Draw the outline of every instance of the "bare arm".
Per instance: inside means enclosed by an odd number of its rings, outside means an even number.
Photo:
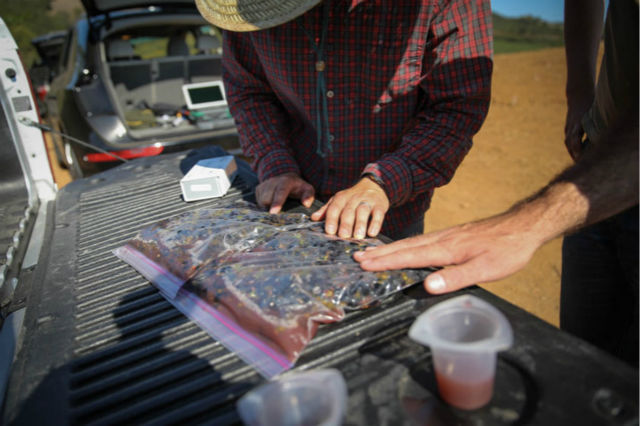
[[[580,121],[593,102],[595,91],[598,50],[603,30],[604,0],[566,0],[564,8],[564,25],[565,47],[567,66],[567,79],[566,92],[568,107],[565,128],[565,144],[570,154],[574,160],[579,157],[582,147],[581,141],[584,134]]]
[[[638,203],[638,128],[631,127],[612,132],[602,145],[586,152],[578,163],[567,169],[534,196],[517,204],[501,215],[412,238],[358,253],[354,256],[365,270],[398,269],[408,267],[451,266],[430,275],[425,282],[426,289],[433,293],[449,292],[472,284],[498,280],[518,271],[525,266],[538,248],[551,239],[616,214]]]

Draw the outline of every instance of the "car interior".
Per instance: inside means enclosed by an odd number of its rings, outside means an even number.
[[[103,42],[106,61],[106,70],[117,100],[117,106],[124,117],[126,124],[132,133],[139,132],[160,127],[172,129],[193,125],[195,120],[187,109],[182,87],[186,84],[221,80],[222,71],[221,60],[221,37],[220,32],[210,26],[178,26],[168,29],[166,25],[137,28],[109,35]],[[225,118],[229,119],[228,110],[224,107]]]

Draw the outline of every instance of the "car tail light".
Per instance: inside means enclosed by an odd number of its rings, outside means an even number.
[[[91,153],[83,156],[84,161],[93,163],[102,162],[111,162],[118,161],[118,157],[126,159],[131,159],[158,155],[163,152],[164,148],[163,146],[149,146],[151,147],[128,149],[109,152],[117,156],[115,157],[106,153]]]
[[[38,86],[36,91],[37,93],[37,95],[40,101],[45,101],[47,95],[49,90],[49,86],[50,85],[44,84]]]

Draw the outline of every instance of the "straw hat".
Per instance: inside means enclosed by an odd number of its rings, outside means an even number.
[[[201,14],[210,22],[216,26],[227,30],[241,32],[252,31],[269,28],[285,23],[303,14],[321,2],[321,0],[196,0],[196,4]]]

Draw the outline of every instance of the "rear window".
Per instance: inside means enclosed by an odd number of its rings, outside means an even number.
[[[198,39],[202,36],[211,36],[217,39],[221,47],[221,35],[219,30],[211,26],[202,26],[202,27],[183,29],[165,29],[161,35],[153,34],[121,35],[121,39],[128,40],[133,48],[136,57],[142,59],[148,59],[159,58],[168,56],[189,55],[194,55],[202,53],[211,54],[221,53],[222,52],[203,51],[198,48]]]

